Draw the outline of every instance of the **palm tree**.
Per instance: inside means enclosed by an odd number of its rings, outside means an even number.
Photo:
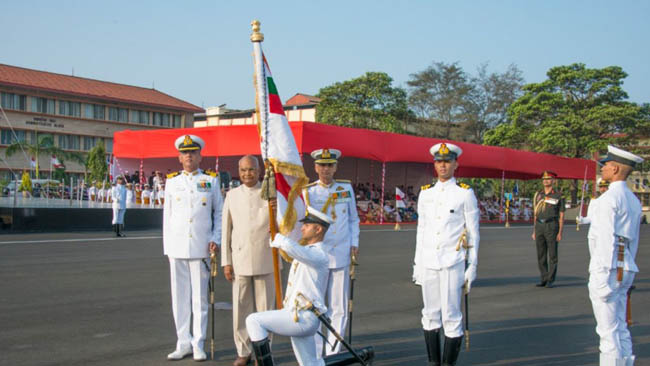
[[[54,145],[54,137],[50,134],[43,134],[39,135],[36,131],[36,138],[31,144],[24,141],[17,141],[8,146],[5,152],[6,157],[10,157],[22,150],[26,151],[29,155],[35,158],[36,162],[36,179],[39,179],[39,158],[40,154],[55,155],[63,165],[64,160],[70,160],[75,161],[85,166],[85,158],[82,154],[75,152],[67,152]]]

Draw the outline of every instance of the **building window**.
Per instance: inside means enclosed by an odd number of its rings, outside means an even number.
[[[59,101],[59,114],[62,115],[77,117],[81,117],[81,103],[77,102],[63,101]]]
[[[166,113],[163,113],[162,116],[162,126],[167,127],[171,126],[170,125],[170,115]]]
[[[84,104],[84,117],[86,118],[104,120],[105,118],[105,108],[103,105],[89,104]]]
[[[156,126],[162,126],[162,113],[156,112],[154,112],[153,115],[153,125]]]
[[[145,111],[139,111],[140,117],[139,122],[142,124],[149,124],[149,112]]]
[[[84,151],[88,151],[95,147],[96,143],[96,139],[95,137],[85,136],[83,140],[84,140],[83,149]]]
[[[174,114],[176,115],[173,115],[173,125],[172,127],[176,128],[180,128],[181,126],[181,117],[182,116]]]
[[[642,206],[650,206],[650,193],[644,193],[642,199]]]
[[[135,110],[131,110],[130,113],[131,117],[130,118],[130,122],[140,123],[139,122],[139,111]]]
[[[4,144],[5,145],[10,145],[18,141],[26,142],[27,136],[27,135],[26,131],[20,130],[14,130],[16,135],[15,137],[14,134],[10,129],[3,129],[1,130],[0,139],[0,143]]]
[[[113,140],[111,139],[106,139],[104,140],[106,152],[111,153],[112,153],[113,149]]]
[[[6,109],[19,110],[26,111],[26,96],[10,93],[1,92],[0,95],[0,105]]]
[[[80,136],[76,135],[60,135],[58,136],[59,148],[63,149],[72,150],[80,150]]]
[[[55,114],[55,101],[52,99],[43,98],[39,97],[32,97],[31,111],[38,113]]]
[[[113,107],[109,107],[109,120],[113,121],[124,122],[128,122],[128,109]]]

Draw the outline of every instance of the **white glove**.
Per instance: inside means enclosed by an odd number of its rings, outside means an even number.
[[[419,270],[419,266],[416,264],[414,264],[413,267],[412,281],[416,284],[415,285],[421,286],[420,274]]]
[[[469,293],[471,288],[472,282],[476,279],[477,273],[477,269],[476,265],[472,264],[470,264],[467,268],[464,274],[465,285],[466,287],[466,292]]]
[[[275,248],[280,248],[283,240],[285,240],[285,237],[281,234],[277,233],[274,240],[270,240],[270,247]]]

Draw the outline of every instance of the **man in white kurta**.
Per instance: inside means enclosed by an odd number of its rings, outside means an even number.
[[[602,178],[610,182],[608,190],[599,197],[593,211],[588,216],[591,222],[588,237],[589,250],[591,258],[589,266],[589,294],[597,324],[596,331],[600,337],[600,366],[629,366],[634,364],[635,357],[633,353],[631,336],[627,327],[626,316],[627,293],[633,282],[638,269],[635,260],[638,248],[641,213],[641,205],[638,199],[629,189],[626,184],[626,179],[636,165],[642,163],[643,159],[633,154],[610,145],[607,157],[599,162],[604,165],[601,170]]]
[[[255,353],[258,366],[273,365],[269,336],[270,333],[291,337],[292,346],[299,365],[304,366],[325,366],[324,360],[316,356],[316,347],[313,340],[320,324],[318,317],[312,312],[302,308],[305,298],[309,301],[322,313],[326,311],[322,289],[326,284],[328,272],[328,259],[324,249],[323,237],[332,223],[333,219],[327,215],[313,208],[308,207],[307,216],[300,220],[303,224],[301,229],[304,246],[278,233],[270,246],[281,249],[294,259],[290,268],[285,297],[282,309],[253,313],[246,318],[246,325]]]
[[[181,172],[170,174],[167,180],[167,189],[163,215],[163,231],[164,253],[169,258],[171,283],[172,307],[177,337],[176,349],[166,357],[171,360],[178,360],[193,352],[194,360],[201,361],[208,357],[203,349],[206,333],[208,314],[208,281],[210,272],[206,261],[211,251],[217,251],[221,238],[221,217],[222,201],[218,181],[214,176],[205,174],[198,168],[201,160],[200,150],[205,146],[203,140],[193,135],[184,135],[176,140],[175,146],[179,151],[179,160],[184,168]]]
[[[334,222],[327,232],[324,239],[324,247],[329,259],[329,271],[326,285],[324,289],[329,318],[334,329],[340,334],[344,334],[348,320],[350,283],[349,272],[351,261],[351,256],[357,256],[359,248],[359,221],[354,191],[350,181],[334,179],[338,160],[341,156],[341,151],[334,149],[319,149],[310,153],[315,161],[315,169],[320,179],[306,186],[302,193],[306,204],[331,216]],[[326,339],[329,346],[325,347],[326,355],[336,354],[340,351],[341,345],[336,339],[334,335],[330,333]],[[320,335],[316,335],[317,354],[321,356],[324,342]]]
[[[126,189],[124,185],[124,179],[122,176],[118,176],[116,185],[112,187],[111,191],[112,203],[113,216],[112,223],[115,234],[119,237],[125,236],[122,232],[124,224],[124,217],[126,209],[127,198],[127,194]]]
[[[461,302],[464,286],[468,293],[477,273],[479,238],[479,211],[474,193],[468,186],[457,183],[453,175],[458,165],[457,160],[462,153],[460,147],[447,143],[433,145],[430,151],[434,158],[434,164],[438,179],[437,184],[422,187],[418,201],[418,219],[414,265],[414,280],[421,285],[423,299],[422,322],[429,361],[429,365],[455,365],[459,354],[463,336]],[[440,328],[444,328],[445,339],[442,359],[440,352]],[[465,233],[467,241],[467,249],[463,247],[462,237]]]
[[[233,333],[237,354],[234,366],[244,366],[250,361],[252,350],[245,322],[247,316],[254,312],[260,312],[272,309],[275,299],[274,293],[273,262],[272,250],[269,246],[270,235],[269,230],[269,203],[261,198],[261,185],[259,181],[260,166],[256,157],[248,155],[241,158],[238,165],[239,177],[242,184],[228,192],[225,199],[222,214],[222,263],[225,278],[232,283],[233,313]]]

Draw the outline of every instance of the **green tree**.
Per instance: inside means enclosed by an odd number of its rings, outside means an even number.
[[[8,158],[20,152],[24,151],[36,160],[36,179],[39,179],[40,159],[41,155],[47,155],[47,159],[51,159],[51,155],[55,155],[59,161],[63,164],[65,160],[70,160],[75,161],[83,165],[85,164],[85,160],[82,154],[74,152],[67,152],[54,145],[54,137],[50,134],[38,134],[38,131],[35,135],[35,139],[29,143],[26,141],[16,141],[7,147],[5,154]]]
[[[378,130],[392,132],[402,132],[408,129],[407,123],[413,118],[408,109],[406,92],[402,89],[391,85],[393,80],[386,73],[378,72],[368,72],[363,76],[343,82],[339,82],[321,89],[317,96],[322,99],[316,108],[316,119],[320,122],[333,125]]]
[[[641,108],[637,105],[626,101],[628,96],[622,88],[623,80],[627,75],[619,66],[612,66],[601,69],[589,69],[583,64],[577,63],[567,66],[552,67],[547,73],[548,79],[540,83],[534,83],[523,86],[524,95],[517,99],[508,109],[509,123],[501,124],[486,132],[484,139],[485,144],[550,153],[573,158],[589,158],[591,153],[604,150],[615,138],[618,144],[628,144],[634,142],[637,135],[636,130],[642,120]],[[576,203],[578,184],[574,180],[571,190],[572,201]]]
[[[473,88],[468,75],[458,66],[458,62],[447,64],[440,62],[435,62],[422,71],[410,75],[410,80],[406,81],[409,88],[409,105],[420,120],[424,122],[424,130],[422,134],[435,137],[450,138],[453,125],[467,121],[467,109],[469,105],[469,97]],[[442,131],[436,131],[436,122],[442,122],[443,127]]]
[[[101,141],[89,151],[86,166],[89,176],[89,180],[93,181],[102,182],[104,181],[107,174],[108,168],[106,160],[106,152],[103,141],[99,140]]]
[[[522,93],[522,89],[524,81],[521,71],[514,64],[509,66],[505,72],[500,74],[495,72],[489,73],[487,69],[487,63],[483,63],[477,70],[477,76],[471,78],[472,89],[467,97],[468,101],[465,108],[467,121],[465,128],[467,140],[477,143],[482,143],[484,132],[498,125],[507,121],[507,112],[508,108]]]

